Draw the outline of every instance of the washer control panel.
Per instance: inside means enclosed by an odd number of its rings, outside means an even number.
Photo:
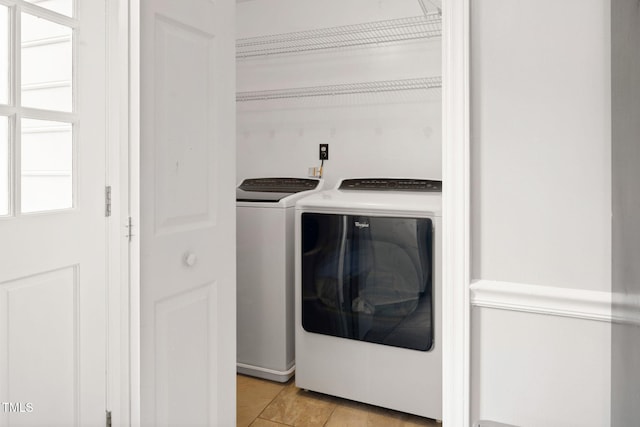
[[[318,185],[318,180],[314,179],[296,178],[255,178],[253,179],[245,179],[239,187],[242,190],[252,192],[269,192],[294,193],[311,190],[315,189]]]
[[[357,179],[346,179],[342,181],[339,187],[340,190],[356,190],[379,191],[404,191],[427,192],[442,192],[442,181],[435,180],[413,179],[378,178],[359,178]]]

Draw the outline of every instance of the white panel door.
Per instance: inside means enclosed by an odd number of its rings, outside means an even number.
[[[229,0],[142,0],[140,11],[140,109],[141,131],[140,155],[141,335],[141,421],[143,426],[231,426],[235,424],[235,112],[235,1]]]
[[[38,1],[9,0],[0,2],[0,426],[104,426],[106,390],[106,244],[107,219],[105,215],[106,134],[105,113],[105,2],[64,0]]]

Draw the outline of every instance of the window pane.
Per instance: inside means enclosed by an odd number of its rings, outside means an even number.
[[[9,211],[9,149],[8,126],[8,117],[0,117],[0,216],[7,215]]]
[[[32,15],[22,13],[21,29],[22,41],[22,63],[21,67],[22,89],[22,106],[62,111],[72,111],[72,29]]]
[[[21,154],[21,212],[33,212],[71,208],[73,204],[73,148],[72,125],[68,123],[27,119],[23,119],[21,123],[22,127]]]
[[[8,9],[6,6],[0,5],[0,104],[8,104],[9,72],[9,25]]]
[[[59,13],[68,16],[72,16],[73,12],[73,0],[25,0],[28,2],[36,5]]]

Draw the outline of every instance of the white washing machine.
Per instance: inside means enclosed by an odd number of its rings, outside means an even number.
[[[435,419],[442,418],[441,252],[441,181],[414,179],[348,179],[340,182],[336,188],[305,197],[296,203],[296,385],[301,388]]]
[[[318,179],[290,178],[258,178],[244,180],[237,190],[237,372],[281,382],[287,381],[293,374],[295,367],[294,338],[294,206],[298,199],[322,188],[323,181]]]

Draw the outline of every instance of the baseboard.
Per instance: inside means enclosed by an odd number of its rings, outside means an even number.
[[[484,280],[473,281],[470,287],[471,293],[471,306],[541,314],[608,322],[612,322],[611,304],[612,300],[610,292],[575,289],[525,284],[514,282],[504,282]]]
[[[295,373],[295,363],[288,370],[282,371],[274,370],[258,366],[240,363],[237,363],[237,373],[250,376],[266,379],[272,381],[283,383],[288,381]]]

